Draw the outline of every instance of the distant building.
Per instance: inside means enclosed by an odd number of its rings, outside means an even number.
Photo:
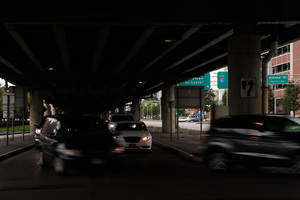
[[[271,60],[268,65],[268,74],[271,75],[280,75],[287,74],[289,78],[289,81],[293,81],[298,84],[300,84],[300,40],[295,42],[281,46],[280,45],[278,49],[276,54]],[[272,85],[274,92],[274,96],[276,104],[276,108],[274,105],[275,110],[274,114],[290,114],[289,112],[284,110],[281,103],[281,98],[283,97],[286,85],[284,84],[278,84],[276,85]],[[300,116],[300,110],[296,112],[296,115]],[[261,55],[264,56],[265,54]]]

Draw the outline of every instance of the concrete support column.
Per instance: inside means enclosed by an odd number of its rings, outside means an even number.
[[[162,109],[162,131],[165,133],[175,133],[175,89],[173,85],[162,90],[161,111]]]
[[[132,113],[134,116],[136,120],[140,121],[140,100],[138,99],[134,99],[132,102]]]
[[[119,105],[119,112],[120,114],[124,114],[125,113],[124,106],[125,105],[121,105],[120,107]]]
[[[32,136],[35,132],[35,130],[34,123],[39,122],[43,116],[45,109],[45,108],[43,105],[43,96],[40,90],[31,90],[30,93],[30,133]]]
[[[228,61],[229,83],[228,101],[229,103],[229,115],[256,114],[261,114],[261,95],[260,72],[261,66],[260,62],[261,44],[261,40],[259,35],[253,34],[238,34],[230,37],[228,46],[229,50]],[[242,85],[242,80],[248,80],[250,81],[243,81],[244,85]],[[253,85],[251,80],[255,80]],[[248,96],[250,93],[250,90],[252,95]]]

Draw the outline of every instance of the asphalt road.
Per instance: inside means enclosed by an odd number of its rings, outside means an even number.
[[[103,167],[82,171],[75,171],[65,176],[59,176],[54,173],[51,168],[41,169],[38,162],[38,152],[34,149],[4,161],[0,163],[0,195],[2,200],[19,199],[25,200],[58,199],[70,199],[74,200],[81,199],[111,199],[109,200],[122,199],[140,200],[155,199],[173,200],[192,199],[300,199],[300,177],[279,171],[269,169],[261,171],[250,171],[243,169],[236,170],[232,172],[217,173],[209,170],[206,166],[185,161],[154,146],[152,154],[136,153],[125,154],[124,161],[117,166],[113,170]]]

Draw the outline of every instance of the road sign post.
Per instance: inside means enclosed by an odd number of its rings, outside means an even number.
[[[14,112],[14,105],[15,101],[14,97],[14,93],[4,93],[3,96],[2,100],[3,110],[3,117],[7,119],[7,124],[6,143],[8,146],[9,132],[9,119],[12,118],[13,120]]]
[[[13,118],[13,114],[15,106],[14,107],[15,99],[14,93],[3,93],[2,103],[3,117],[3,118],[7,118],[7,114],[9,109],[10,111],[9,118]]]

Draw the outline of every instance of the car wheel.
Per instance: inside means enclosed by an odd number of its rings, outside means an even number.
[[[296,174],[300,174],[300,156],[295,156],[292,160],[292,164],[290,168],[292,173]]]
[[[55,157],[53,163],[54,171],[58,174],[65,174],[66,172],[66,168],[64,160],[59,157]]]
[[[47,167],[47,162],[45,161],[44,154],[42,151],[39,151],[39,163],[42,168]]]
[[[229,169],[230,163],[228,157],[225,153],[219,152],[214,152],[209,155],[208,164],[208,165],[211,169],[218,170],[225,170]]]

